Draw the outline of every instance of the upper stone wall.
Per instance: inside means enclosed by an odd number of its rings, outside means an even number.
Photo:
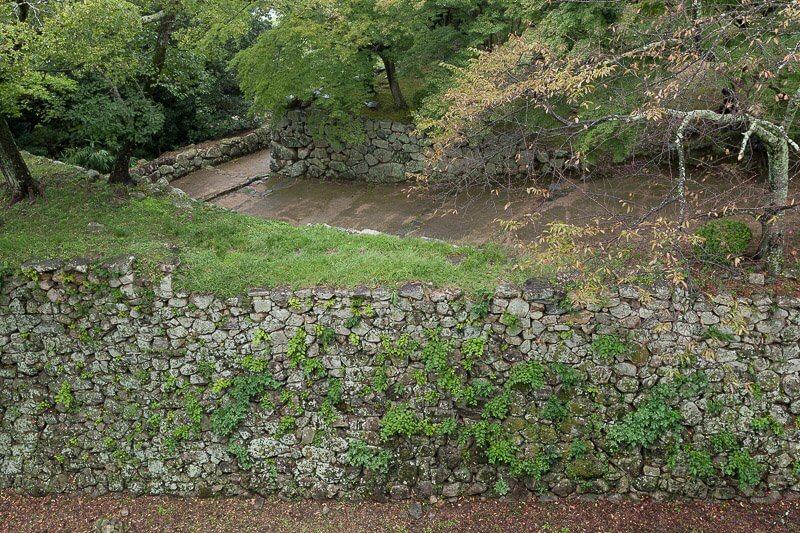
[[[425,170],[425,155],[431,144],[427,138],[415,135],[413,126],[391,121],[379,121],[361,118],[365,137],[363,143],[352,145],[328,140],[315,134],[309,120],[309,111],[291,110],[285,115],[274,129],[271,146],[273,171],[289,177],[309,176],[315,178],[357,180],[382,183],[399,182],[411,179]],[[438,167],[436,172],[457,175],[480,173],[495,177],[520,177],[535,173],[550,175],[563,171],[566,166],[566,152],[558,151],[551,153],[531,151],[515,142],[509,143],[500,138],[490,145],[462,147],[449,154],[447,160]]]
[[[563,288],[532,279],[523,287],[501,286],[492,294],[470,299],[457,290],[444,290],[412,283],[400,288],[256,290],[235,299],[176,292],[168,265],[155,286],[135,274],[133,257],[122,257],[97,268],[84,261],[27,262],[20,273],[0,283],[0,488],[19,488],[32,493],[129,491],[153,494],[273,494],[293,497],[450,498],[510,491],[565,497],[587,494],[772,499],[800,488],[800,298],[693,294],[667,285],[614,287],[586,310],[568,307]]]

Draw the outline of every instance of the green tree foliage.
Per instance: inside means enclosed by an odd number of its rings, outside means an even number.
[[[748,3],[726,1],[698,2],[541,2],[534,0],[516,5],[524,26],[520,35],[478,55],[467,67],[456,69],[453,85],[441,97],[448,105],[420,115],[418,125],[437,137],[430,166],[446,162],[449,153],[467,143],[502,138],[502,143],[546,150],[564,149],[571,157],[569,170],[587,174],[594,165],[619,163],[639,152],[677,157],[677,183],[662,204],[678,203],[679,217],[685,219],[693,201],[687,193],[687,144],[710,138],[744,160],[751,149],[764,152],[769,191],[758,210],[764,236],[758,254],[774,272],[779,269],[783,235],[782,214],[788,207],[789,149],[800,150],[792,135],[798,132],[796,117],[800,102],[800,75],[798,71],[797,36],[800,31],[800,9],[795,1],[782,0]],[[472,179],[483,186],[493,182],[478,163]],[[455,185],[444,176],[441,186]],[[534,182],[538,175],[531,171],[527,178]],[[642,222],[632,216],[632,226]]]
[[[260,36],[253,46],[241,51],[233,63],[245,94],[254,101],[257,109],[279,117],[290,107],[312,105],[323,110],[326,124],[345,123],[364,108],[364,102],[372,98],[384,72],[395,109],[403,109],[412,104],[436,109],[444,104],[435,98],[449,82],[453,65],[463,65],[481,48],[490,48],[520,27],[522,13],[516,2],[460,0],[344,0],[293,0],[274,3],[274,27]],[[401,89],[400,79],[419,79],[417,95],[411,99]]]
[[[18,129],[26,134],[24,140],[51,156],[68,147],[66,155],[104,170],[112,170],[112,181],[128,182],[130,157],[139,146],[149,146],[152,152],[162,149],[164,141],[153,142],[153,137],[167,129],[167,142],[181,140],[189,136],[177,129],[197,130],[196,136],[215,135],[251,123],[245,119],[247,105],[238,94],[225,65],[239,47],[251,42],[266,23],[253,3],[243,0],[200,1],[196,0],[45,0],[38,2],[9,2],[0,7],[0,107],[3,153],[16,150],[8,120],[24,121]],[[14,158],[4,157],[3,172],[12,195],[19,198],[26,176],[6,172]],[[221,125],[190,128],[175,116],[185,115]],[[108,165],[106,152],[114,152],[114,165]],[[224,98],[231,93],[237,98]],[[20,169],[25,164],[18,158]]]

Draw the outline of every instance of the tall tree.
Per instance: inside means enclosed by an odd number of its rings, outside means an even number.
[[[141,31],[142,20],[137,8],[128,2],[117,0],[96,0],[54,1],[42,0],[38,2],[13,2],[0,13],[0,114],[0,162],[11,200],[15,201],[38,194],[42,189],[32,176],[19,151],[8,124],[8,120],[19,116],[24,110],[44,101],[52,100],[56,94],[75,89],[76,85],[74,77],[83,72],[98,72],[112,87],[129,78],[129,72],[138,70],[135,56],[132,52]]]
[[[644,4],[569,1],[529,5],[546,12],[543,19],[530,18],[530,27],[524,36],[483,55],[460,73],[458,85],[445,95],[450,104],[446,112],[425,125],[438,135],[436,157],[443,157],[449,149],[491,131],[515,132],[525,146],[537,145],[544,148],[558,142],[571,149],[574,164],[582,165],[600,153],[613,153],[619,161],[643,142],[661,142],[668,153],[677,154],[679,170],[675,188],[662,204],[679,203],[682,213],[687,212],[685,143],[709,130],[719,140],[739,134],[738,149],[741,158],[754,138],[762,143],[768,163],[767,182],[770,193],[758,210],[764,233],[758,254],[774,272],[779,269],[782,250],[782,214],[788,207],[789,148],[798,146],[791,140],[800,93],[800,4],[791,0],[769,0],[753,3],[696,1],[690,2],[655,1]],[[736,212],[738,206],[727,206],[727,212]],[[594,22],[576,26],[579,20]]]
[[[409,96],[402,91],[401,78],[414,78],[424,89],[421,94],[436,92],[438,79],[450,70],[441,63],[461,64],[475,54],[475,48],[489,48],[504,40],[520,24],[515,10],[518,3],[498,0],[285,0],[272,3],[275,22],[251,47],[239,53],[234,63],[242,88],[259,109],[278,117],[291,105],[314,105],[339,118],[356,113],[371,96],[379,79],[374,73],[376,66],[382,66],[395,109],[409,108]]]
[[[221,47],[244,36],[252,25],[255,17],[261,16],[260,3],[247,0],[219,0],[211,3],[200,0],[136,0],[129,3],[140,9],[142,30],[136,51],[139,55],[138,68],[128,72],[128,76],[118,84],[109,79],[110,90],[118,105],[127,109],[127,120],[109,179],[111,183],[131,183],[130,160],[135,148],[150,138],[160,129],[163,118],[157,91],[162,90],[180,98],[196,81],[196,75],[205,67],[205,62],[216,57]],[[189,56],[192,60],[184,61],[170,59],[171,54]],[[130,101],[123,97],[125,93],[134,95]]]
[[[24,198],[32,198],[41,192],[41,188],[31,174],[18,148],[8,123],[9,119],[18,116],[31,101],[48,97],[52,89],[62,84],[63,80],[42,70],[37,53],[40,38],[40,34],[35,25],[29,22],[32,6],[27,2],[12,2],[4,6],[0,12],[0,171],[3,175],[9,199],[12,204]]]

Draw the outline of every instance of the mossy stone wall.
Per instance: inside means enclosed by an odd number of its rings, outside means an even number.
[[[0,292],[0,486],[35,493],[130,491],[143,494],[224,495],[252,493],[321,498],[427,499],[529,492],[560,497],[588,494],[773,499],[800,488],[800,299],[693,295],[667,285],[612,287],[600,302],[580,310],[567,305],[563,288],[538,280],[476,296],[411,283],[399,288],[256,290],[235,299],[175,292],[168,266],[155,283],[137,277],[134,258],[123,257],[99,267],[83,261],[30,262],[3,280]]]

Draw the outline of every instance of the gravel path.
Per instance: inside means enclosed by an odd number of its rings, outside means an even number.
[[[800,532],[800,500],[778,502],[773,504],[715,503],[691,501],[654,502],[649,500],[613,502],[605,500],[541,502],[534,500],[464,500],[432,506],[424,505],[421,519],[414,519],[408,511],[416,511],[406,503],[381,503],[296,502],[256,499],[209,499],[123,496],[111,495],[98,498],[67,496],[29,497],[0,491],[0,532],[100,531],[99,522],[118,527],[104,530],[137,532],[156,531],[242,532],[247,531],[335,532],[408,531],[443,532],[449,531],[510,532],[524,531],[581,532],[747,532]]]

